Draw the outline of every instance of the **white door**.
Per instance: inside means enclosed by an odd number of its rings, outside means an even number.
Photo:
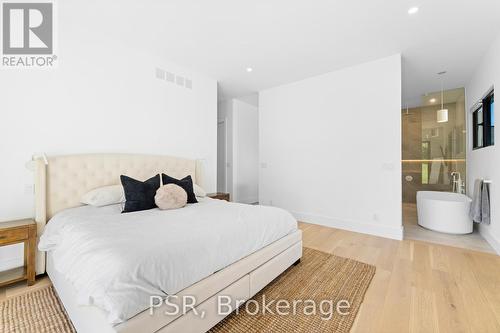
[[[227,141],[226,128],[226,120],[219,120],[217,130],[217,191],[222,192],[227,192],[226,178],[227,176],[226,150],[227,144],[226,139]]]

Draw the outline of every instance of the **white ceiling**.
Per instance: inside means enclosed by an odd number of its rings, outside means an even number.
[[[500,32],[500,1],[496,0],[260,0],[249,1],[233,0],[172,0],[168,1],[150,0],[126,0],[118,2],[102,0],[87,8],[94,20],[106,20],[118,29],[116,33],[130,42],[155,47],[166,59],[205,73],[219,81],[219,96],[223,98],[245,96],[267,88],[398,53],[403,54],[403,103],[414,98],[420,100],[420,95],[441,89],[436,72],[447,70],[445,89],[464,86],[487,49],[489,44]],[[420,8],[418,14],[411,16],[406,12],[415,5]],[[253,67],[252,73],[247,73],[246,67]]]

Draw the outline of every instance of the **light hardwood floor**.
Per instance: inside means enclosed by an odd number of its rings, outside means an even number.
[[[376,266],[377,270],[353,327],[353,332],[482,332],[500,332],[500,257],[486,253],[411,240],[397,241],[304,223],[300,223],[300,227],[303,231],[304,246],[365,262]],[[26,283],[0,289],[0,299],[13,296],[26,291],[27,288],[36,288],[50,283],[46,277],[37,281],[34,287],[26,287]]]
[[[410,240],[397,241],[309,224],[300,223],[300,227],[303,231],[304,246],[365,262],[376,266],[377,270],[353,327],[354,332],[500,332],[500,257],[491,254],[418,241]]]

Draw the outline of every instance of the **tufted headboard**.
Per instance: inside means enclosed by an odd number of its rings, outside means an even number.
[[[120,184],[120,175],[126,175],[141,180],[145,180],[159,173],[166,173],[176,178],[180,178],[191,175],[195,183],[202,186],[201,171],[201,165],[195,160],[166,156],[143,155],[133,154],[88,154],[84,155],[52,156],[47,158],[48,164],[42,159],[36,159],[35,184],[36,217],[38,236],[42,233],[46,222],[58,212],[68,208],[79,206],[82,195],[95,188],[103,186]],[[44,271],[45,261],[41,254],[37,254],[37,273]]]

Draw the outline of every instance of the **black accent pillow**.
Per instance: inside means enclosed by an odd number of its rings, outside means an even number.
[[[126,201],[125,202],[123,213],[145,210],[156,208],[155,199],[156,192],[160,186],[160,176],[159,174],[143,182],[124,175],[120,175],[121,182],[124,189],[125,197]]]
[[[196,203],[199,201],[197,201],[195,193],[194,193],[192,177],[189,175],[180,180],[177,179],[169,176],[165,174],[162,174],[162,179],[163,185],[172,184],[173,184],[177,185],[181,187],[186,191],[187,195],[187,203]]]

